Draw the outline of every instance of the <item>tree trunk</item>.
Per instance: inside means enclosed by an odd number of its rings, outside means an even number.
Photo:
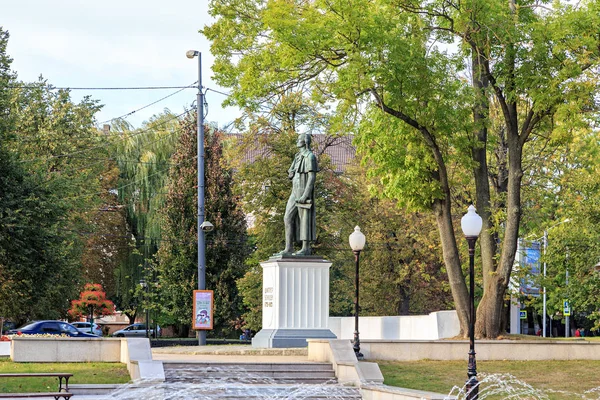
[[[485,288],[495,269],[494,258],[497,250],[495,238],[493,234],[491,215],[491,202],[489,178],[487,159],[487,145],[488,131],[487,122],[489,118],[489,107],[487,95],[487,90],[489,83],[485,69],[485,56],[475,48],[472,48],[472,84],[475,90],[476,98],[473,111],[474,122],[476,127],[475,136],[478,144],[472,148],[472,157],[476,164],[474,168],[474,174],[476,193],[476,209],[482,220],[482,229],[479,240],[481,252],[483,283]]]
[[[520,218],[521,214],[521,183],[523,174],[522,169],[522,153],[523,141],[518,132],[517,108],[515,103],[509,103],[506,108],[505,121],[507,126],[509,155],[508,161],[509,167],[506,215],[506,222],[502,250],[497,270],[493,272],[490,281],[484,286],[484,295],[477,310],[476,335],[480,337],[495,338],[501,333],[500,326],[504,295],[508,286],[515,258],[517,248]]]
[[[399,286],[398,291],[399,298],[400,300],[398,306],[398,315],[409,315],[410,297],[409,290],[406,290],[403,286]]]
[[[452,222],[450,207],[448,201],[440,200],[436,200],[433,205],[433,210],[436,217],[443,252],[443,256],[446,267],[452,294],[460,324],[460,335],[464,336],[468,334],[469,318],[469,297],[462,270]]]

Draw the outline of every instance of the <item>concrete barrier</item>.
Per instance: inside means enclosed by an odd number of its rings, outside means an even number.
[[[162,361],[153,361],[149,340],[145,338],[96,338],[34,337],[16,337],[11,340],[10,357],[15,362],[118,362],[126,364],[132,380],[161,381],[165,380]]]
[[[10,341],[2,341],[4,342],[0,342],[0,357],[5,357],[10,356],[10,347],[11,349]]]
[[[355,355],[350,341],[344,340],[307,339],[308,347],[308,360],[312,361],[332,363],[334,371],[339,383],[358,386],[364,383],[383,383],[383,376],[377,364],[369,362],[358,362]]]
[[[460,331],[459,321],[455,310],[434,312],[427,315],[411,316],[359,317],[359,329],[361,341],[364,340],[434,340],[453,337],[457,336]],[[355,322],[354,317],[329,317],[329,329],[336,335],[338,339],[353,339],[354,326]]]
[[[432,392],[421,391],[417,390],[387,386],[385,385],[362,385],[361,390],[362,400],[441,400],[456,400],[456,397]]]
[[[441,394],[416,390],[391,387],[383,384],[383,376],[377,364],[372,362],[357,361],[351,342],[347,340],[330,340],[308,339],[308,360],[331,363],[339,383],[360,387],[362,399],[373,400],[454,400],[455,398]]]
[[[130,338],[128,339],[121,339],[121,362],[126,363],[132,380],[136,381],[140,380],[165,382],[164,370],[162,361],[153,361],[149,340],[145,338]]]
[[[600,343],[581,340],[563,341],[531,340],[476,340],[475,345],[476,356],[478,361],[489,360],[600,360]],[[468,360],[469,342],[465,340],[413,341],[388,341],[362,340],[361,332],[361,351],[366,359],[377,360],[411,361],[428,359],[433,360]]]
[[[88,338],[63,338],[59,337],[55,338],[45,337],[14,337],[11,341],[11,359],[16,362],[121,362],[121,339]]]

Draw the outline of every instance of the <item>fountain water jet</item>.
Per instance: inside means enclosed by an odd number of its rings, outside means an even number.
[[[327,380],[317,384],[309,384],[297,382],[303,377],[287,378],[265,377],[264,372],[247,370],[242,367],[230,366],[226,367],[212,366],[199,367],[191,365],[189,367],[179,368],[170,372],[166,371],[166,382],[160,383],[145,381],[141,381],[124,386],[110,394],[110,399],[123,400],[150,400],[217,399],[269,399],[276,400],[291,399],[295,400],[306,399],[361,399],[360,393],[358,388],[344,386],[337,384],[335,379]]]
[[[596,400],[600,399],[600,387],[588,390],[582,393],[575,393],[564,391],[535,389],[527,383],[509,374],[491,374],[479,373],[477,377],[481,378],[479,382],[479,400],[483,400],[487,398],[501,399],[538,400],[546,400],[559,398],[566,399]],[[458,400],[463,400],[467,398],[467,391],[466,386],[461,387],[455,386],[451,391],[448,396],[452,396]]]

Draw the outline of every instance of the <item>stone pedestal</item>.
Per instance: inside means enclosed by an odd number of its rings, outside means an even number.
[[[271,348],[307,347],[306,339],[333,339],[337,337],[328,329],[329,309],[329,269],[332,263],[317,256],[305,257],[273,258],[260,264],[263,269],[263,306],[262,329],[252,340],[252,347]]]

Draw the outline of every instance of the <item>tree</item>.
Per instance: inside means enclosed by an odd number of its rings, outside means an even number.
[[[166,200],[162,213],[163,220],[161,241],[157,257],[158,280],[163,311],[186,330],[190,328],[192,317],[192,291],[197,288],[197,184],[196,151],[197,145],[195,116],[188,116],[180,122],[181,133],[176,150],[171,158],[173,164],[169,171]],[[245,273],[244,261],[249,251],[246,233],[246,221],[237,197],[232,193],[232,174],[222,156],[222,132],[206,126],[205,143],[205,210],[206,220],[211,222],[215,228],[206,238],[206,288],[214,291],[215,311],[213,336],[224,337],[232,334],[231,324],[238,319],[241,313],[241,302],[234,282]]]
[[[121,305],[120,284],[120,268],[127,260],[130,250],[131,234],[128,229],[125,209],[113,192],[114,188],[118,187],[118,180],[119,170],[116,163],[112,159],[107,159],[101,179],[102,194],[98,197],[103,198],[103,204],[91,209],[84,215],[88,223],[86,231],[81,234],[85,243],[82,255],[83,280],[87,282],[97,282],[102,285],[108,297],[114,299]]]
[[[0,305],[0,314],[19,324],[31,319],[52,318],[61,318],[65,316],[69,299],[75,297],[81,275],[80,244],[72,223],[73,208],[80,203],[64,196],[71,194],[66,178],[62,179],[59,169],[43,169],[41,158],[34,158],[42,152],[28,152],[25,159],[23,148],[35,132],[22,122],[28,117],[23,112],[22,105],[36,102],[34,98],[24,98],[21,92],[13,87],[21,87],[16,81],[16,75],[10,71],[10,59],[6,53],[8,33],[0,29],[0,138],[0,296],[3,300]],[[46,116],[58,109],[63,110],[72,106],[67,97],[62,96],[60,102],[46,102]],[[87,119],[77,121],[88,128]],[[62,114],[66,123],[69,114]],[[89,108],[85,104],[80,111]],[[88,190],[94,190],[91,182]],[[70,174],[64,168],[65,176]]]
[[[425,314],[435,311],[450,309],[452,304],[449,284],[443,271],[443,261],[441,255],[439,238],[436,234],[434,217],[426,213],[415,213],[399,207],[396,201],[376,197],[368,191],[369,178],[365,176],[365,170],[356,166],[347,169],[344,175],[348,182],[349,187],[342,198],[343,207],[339,219],[352,220],[358,225],[367,237],[366,249],[361,253],[360,276],[362,313],[366,315],[396,315]],[[353,268],[346,274],[353,278],[354,272]],[[349,233],[344,230],[344,241]]]
[[[526,201],[537,204],[531,210],[529,219],[530,237],[540,237],[543,230],[547,230],[548,246],[540,261],[547,264],[547,273],[545,277],[541,274],[531,280],[539,286],[546,288],[548,314],[554,318],[563,318],[563,300],[568,299],[573,310],[571,321],[581,316],[578,322],[588,329],[597,329],[600,325],[600,320],[597,305],[600,300],[600,275],[594,268],[600,258],[600,253],[596,244],[600,238],[600,213],[599,192],[600,188],[598,155],[600,150],[597,133],[574,129],[573,133],[574,139],[561,147],[559,152],[552,154],[546,159],[545,168],[552,171],[550,178],[537,188],[527,188],[533,198],[527,197]],[[541,296],[527,300],[541,316],[543,305]]]
[[[156,280],[156,273],[152,260],[158,249],[161,238],[161,228],[160,213],[165,203],[168,172],[172,164],[170,158],[173,153],[180,134],[179,117],[168,110],[154,116],[139,129],[135,129],[124,120],[113,120],[112,131],[117,135],[114,161],[118,167],[118,204],[108,204],[114,213],[113,217],[118,217],[124,212],[125,223],[123,236],[119,243],[127,254],[120,260],[116,275],[116,286],[115,301],[118,307],[133,323],[144,299],[144,294],[139,287],[140,280],[145,279],[152,287]],[[149,298],[149,307],[155,309],[155,303]],[[105,244],[109,244],[108,237],[104,237]],[[155,297],[156,291],[152,290],[150,295]],[[114,220],[110,227],[116,228],[115,224]]]
[[[431,211],[436,218],[443,256],[463,334],[467,333],[469,304],[454,223],[473,199],[483,220],[483,230],[479,240],[483,270],[483,295],[478,307],[476,335],[493,338],[499,335],[504,295],[509,282],[516,251],[522,208],[521,200],[522,164],[528,142],[537,135],[556,134],[558,130],[585,123],[581,112],[594,107],[598,66],[600,13],[598,1],[581,2],[574,6],[566,2],[554,2],[551,7],[529,1],[472,0],[458,3],[445,1],[379,0],[292,2],[285,0],[213,0],[210,11],[217,21],[202,30],[213,43],[211,49],[216,58],[213,69],[218,83],[233,90],[227,103],[257,109],[273,96],[301,85],[310,89],[312,97],[324,106],[336,106],[337,114],[331,125],[332,131],[356,130],[358,147],[372,163],[371,172],[381,179],[382,194],[414,209]],[[498,157],[494,164],[489,159],[495,150]],[[458,206],[458,217],[452,208]]]
[[[114,303],[106,298],[106,294],[100,284],[86,283],[82,292],[81,292],[78,300],[71,300],[71,307],[68,312],[71,318],[75,318],[89,315],[90,319],[90,333],[93,333],[93,325],[94,317],[99,317],[114,314],[115,310]]]

